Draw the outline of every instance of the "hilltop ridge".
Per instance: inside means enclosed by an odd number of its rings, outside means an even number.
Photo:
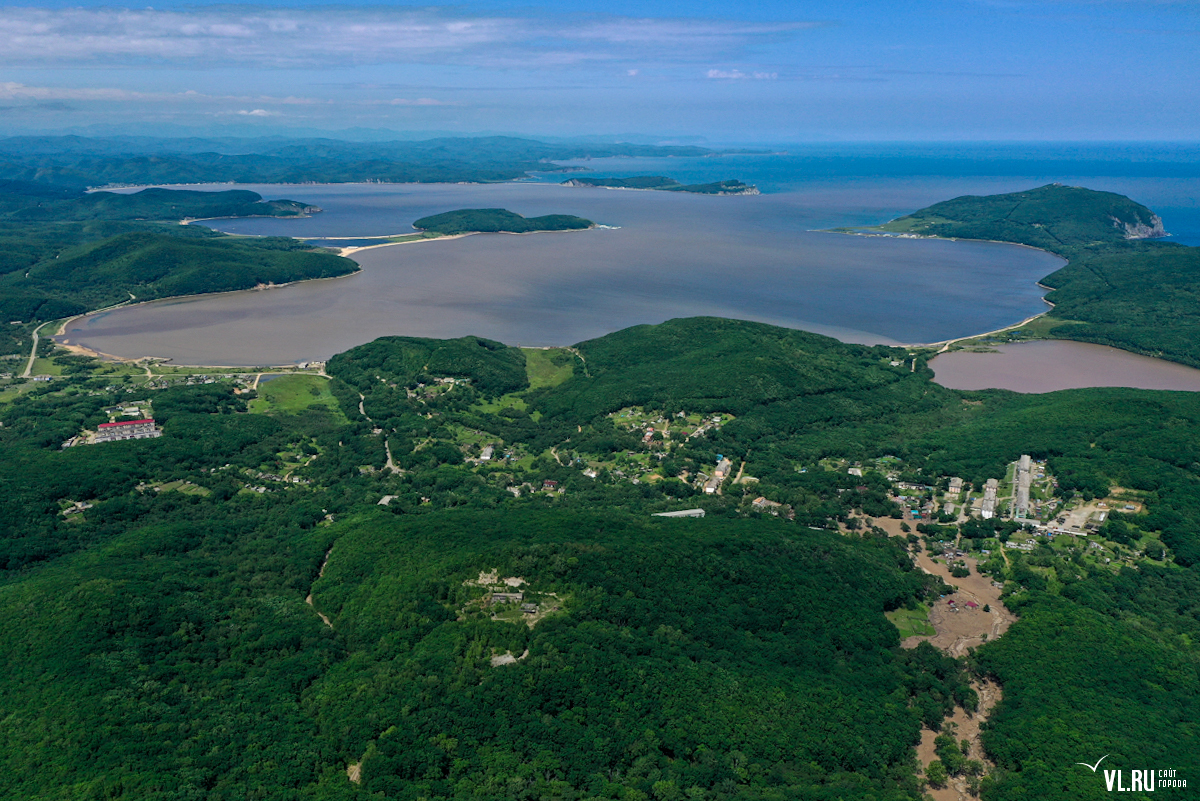
[[[1067,256],[1076,249],[1112,245],[1131,240],[1167,237],[1161,218],[1148,208],[1119,194],[1063,185],[1055,183],[1022,192],[985,196],[965,196],[941,202],[878,226],[876,230],[952,238],[986,239],[1031,245]]]

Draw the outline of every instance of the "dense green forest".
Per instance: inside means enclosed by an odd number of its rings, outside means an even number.
[[[728,180],[703,184],[685,185],[671,178],[663,176],[634,176],[626,178],[611,178],[577,177],[565,181],[563,185],[578,186],[672,191],[702,194],[748,194],[757,192],[756,188],[737,180]]]
[[[0,603],[6,670],[0,677],[6,791],[27,798],[713,798],[920,799],[913,747],[923,726],[936,729],[954,704],[974,705],[969,675],[996,677],[1005,690],[982,735],[995,769],[982,783],[984,801],[1099,798],[1104,782],[1072,763],[1110,753],[1113,767],[1200,770],[1200,602],[1200,403],[1192,394],[1113,389],[1029,395],[945,390],[903,349],[860,346],[761,324],[700,318],[634,328],[561,350],[521,350],[483,339],[382,338],[337,356],[326,365],[339,410],[320,402],[252,414],[227,383],[157,388],[70,356],[71,374],[0,404]],[[1115,516],[1102,533],[1109,542],[1163,541],[1169,558],[1119,568],[1046,546],[986,562],[1020,619],[999,639],[956,661],[927,646],[905,651],[883,612],[931,600],[944,589],[914,570],[904,542],[870,527],[838,534],[837,522],[899,515],[883,465],[912,481],[994,477],[1022,452],[1046,459],[1062,497],[1101,495],[1117,482],[1141,495],[1144,513]],[[108,419],[112,404],[151,403],[162,438],[59,449],[63,441]],[[705,495],[691,481],[720,455],[735,459],[755,481]],[[788,505],[793,516],[762,514],[750,503],[759,494]],[[705,519],[660,519],[651,512],[703,507]],[[1003,537],[1011,528],[963,526],[964,537]],[[488,606],[495,587],[524,597]],[[861,477],[833,467],[861,463]]]
[[[939,203],[879,226],[886,231],[921,233],[936,236],[1018,242],[1057,252],[1125,245],[1130,236],[1161,235],[1161,221],[1147,208],[1121,195],[1082,188],[1052,184],[1028,191],[990,196],[967,196]]]
[[[468,233],[520,233],[577,230],[587,229],[596,226],[592,221],[572,215],[554,214],[528,218],[505,209],[461,209],[429,216],[416,220],[412,226],[418,230],[445,235],[454,235]]]
[[[321,210],[292,200],[264,201],[260,194],[246,190],[207,191],[149,188],[131,193],[97,192],[77,193],[24,182],[9,181],[0,183],[0,219],[27,222],[70,222],[90,220],[120,221],[125,220],[170,221],[196,218],[266,216],[296,216]]]
[[[1200,367],[1200,345],[1193,333],[1200,310],[1200,249],[1154,239],[1166,235],[1160,220],[1147,208],[1121,195],[1075,187],[1051,185],[1025,192],[983,197],[968,196],[940,203],[878,227],[883,231],[1013,242],[1042,248],[1068,259],[1069,263],[1040,282],[1052,290],[1045,298],[1055,306],[1048,318],[1062,323],[1049,329],[1049,336],[1104,344]]]

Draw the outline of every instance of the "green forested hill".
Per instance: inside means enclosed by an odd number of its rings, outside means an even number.
[[[30,193],[27,187],[0,185],[0,211],[6,211],[0,218],[25,222],[44,221],[61,222],[91,220],[130,220],[173,221],[194,218],[259,216],[297,216],[318,209],[290,200],[264,201],[258,193],[246,190],[207,191],[148,188],[135,193],[95,192],[48,197],[42,193]]]
[[[829,535],[783,538],[779,523],[635,520],[607,514],[492,515],[430,517],[409,523],[382,515],[349,523],[352,533],[338,540],[324,578],[314,587],[314,603],[328,614],[349,645],[347,664],[318,685],[316,695],[330,703],[321,718],[326,732],[341,732],[351,756],[362,753],[363,790],[392,798],[513,797],[528,793],[638,797],[702,792],[717,798],[771,792],[831,797],[907,798],[913,790],[900,779],[919,725],[903,682],[911,666],[887,651],[897,640],[878,612],[913,595],[923,583],[916,574],[896,571],[897,554],[887,542],[857,548]],[[497,623],[479,606],[486,589],[463,584],[483,571],[524,578],[526,597],[554,611],[530,629],[520,620]],[[364,687],[361,665],[390,664]],[[528,654],[515,664],[490,667],[490,656]]]
[[[887,223],[881,230],[916,233],[935,236],[995,240],[1026,244],[1067,255],[1080,248],[1092,248],[1124,244],[1132,236],[1162,235],[1161,222],[1151,210],[1119,194],[1053,184],[1027,191],[989,196],[967,196],[939,203]]]
[[[181,237],[155,232],[129,232],[73,248],[30,266],[24,274],[16,270],[0,277],[0,316],[15,319],[53,319],[129,300],[131,295],[140,301],[163,297],[254,288],[258,285],[337,276],[352,273],[358,268],[350,260],[314,250],[294,240],[277,238],[249,240],[220,237]]]
[[[741,413],[773,401],[789,401],[802,396],[820,396],[836,392],[877,389],[903,380],[908,371],[889,364],[901,352],[894,349],[847,345],[824,336],[762,324],[716,318],[686,318],[655,325],[636,326],[578,345],[587,367],[540,403],[547,413],[561,413],[585,419],[630,405],[647,404],[685,406],[703,411],[722,410]]]
[[[104,192],[84,193],[77,189],[11,180],[0,182],[0,321],[37,324],[125,301],[251,288],[257,285],[345,275],[357,269],[350,261],[285,238],[231,238],[198,226],[180,226],[177,222],[188,218],[226,216],[293,216],[320,210],[287,200],[264,202],[259,194],[242,190],[214,192],[150,189],[130,194]],[[7,325],[0,331],[0,355],[29,348],[27,328]]]
[[[446,235],[469,233],[523,233],[549,231],[580,230],[594,227],[594,222],[575,216],[558,214],[527,218],[505,209],[461,209],[421,218],[413,223],[413,227],[419,230]]]
[[[381,382],[406,388],[421,383],[431,383],[436,377],[469,378],[478,390],[487,394],[500,395],[529,387],[525,355],[521,350],[494,341],[476,337],[465,337],[454,340],[440,340],[410,337],[384,337],[332,357],[327,368],[341,380],[360,392],[372,393]]]
[[[1194,335],[1200,320],[1200,248],[1165,244],[1139,252],[1134,250],[1078,259],[1041,281],[1054,290],[1045,297],[1055,305],[1051,317],[1074,322],[1053,330],[1051,335],[1109,345],[1200,367],[1200,340]]]

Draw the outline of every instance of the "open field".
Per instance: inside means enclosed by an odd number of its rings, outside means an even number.
[[[920,604],[917,609],[912,610],[906,609],[899,609],[886,613],[888,620],[896,626],[902,639],[919,636],[931,637],[937,634],[934,627],[929,621],[930,607],[926,604]]]
[[[212,493],[209,489],[185,480],[177,480],[160,485],[156,488],[159,493],[163,492],[176,491],[181,493],[190,495],[207,496]]]
[[[544,387],[556,386],[564,382],[572,376],[576,359],[569,351],[559,348],[550,349],[530,348],[522,348],[526,358],[526,368],[532,390]]]
[[[324,406],[340,417],[342,415],[336,401],[330,392],[328,380],[320,376],[296,374],[280,376],[264,382],[260,382],[257,391],[258,397],[249,403],[250,411],[254,413],[270,413],[274,412],[295,413],[315,405]]]

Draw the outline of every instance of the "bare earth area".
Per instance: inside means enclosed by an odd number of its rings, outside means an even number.
[[[942,561],[936,562],[923,550],[915,556],[915,564],[927,573],[939,577],[948,584],[957,588],[956,592],[938,600],[930,610],[929,619],[937,634],[931,636],[906,637],[901,647],[912,648],[924,640],[955,658],[964,655],[969,649],[1000,637],[1017,618],[1000,601],[1001,588],[996,586],[989,577],[979,575],[977,560],[967,557],[961,559],[970,567],[971,575],[961,578],[952,577],[948,566]],[[943,727],[953,725],[956,739],[971,741],[970,758],[984,762],[986,774],[993,766],[986,758],[979,742],[979,728],[1002,695],[1000,685],[985,681],[972,684],[979,697],[979,708],[972,714],[958,706]],[[968,801],[973,798],[967,791],[965,776],[951,777],[945,788],[929,788],[928,793],[936,801]],[[938,733],[925,728],[917,752],[923,769],[936,759],[934,740]],[[908,534],[900,529],[901,521],[893,519],[873,519],[872,524],[886,530],[890,536],[904,537]]]
[[[1001,688],[993,682],[976,682],[972,684],[979,696],[979,708],[973,715],[960,707],[943,723],[944,729],[953,723],[956,740],[968,740],[971,744],[971,751],[967,758],[981,761],[985,766],[985,774],[995,766],[986,758],[979,742],[980,725],[987,719],[991,709],[1003,698]],[[965,776],[950,777],[946,788],[928,788],[927,793],[936,801],[973,801],[974,797],[969,794]],[[921,741],[917,748],[917,755],[923,769],[937,758],[934,748],[934,741],[938,733],[923,728]]]

